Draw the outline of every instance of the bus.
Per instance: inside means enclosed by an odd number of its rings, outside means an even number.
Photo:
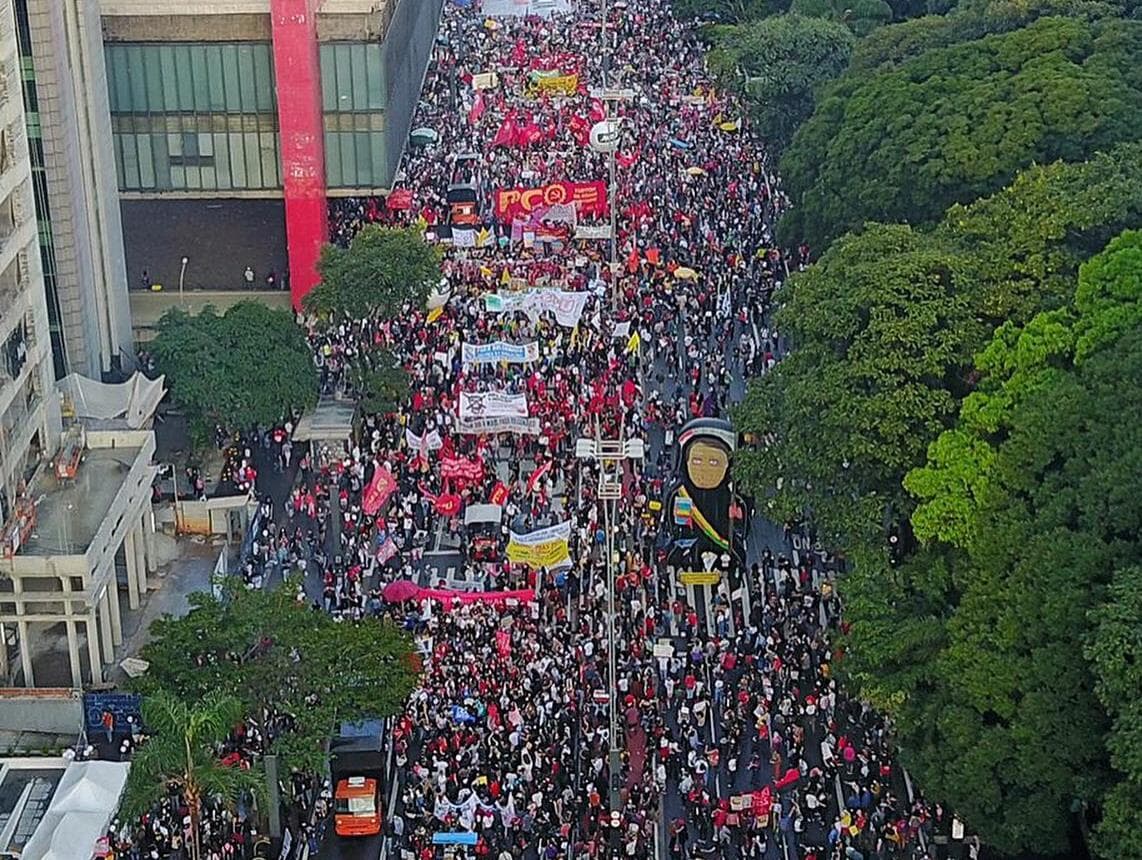
[[[380,833],[383,819],[379,794],[379,785],[376,779],[363,776],[350,776],[339,780],[336,785],[334,796],[334,817],[335,833],[342,837],[371,836]]]

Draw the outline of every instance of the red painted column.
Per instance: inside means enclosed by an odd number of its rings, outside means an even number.
[[[328,222],[323,145],[324,141],[319,58],[315,14],[316,0],[271,0],[272,35],[283,182],[291,297],[295,308],[319,280],[316,267],[321,247],[328,239]]]

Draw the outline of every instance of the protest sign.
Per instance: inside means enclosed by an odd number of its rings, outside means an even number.
[[[497,294],[485,294],[485,308],[489,313],[514,312],[523,312],[534,322],[545,312],[553,313],[558,323],[565,328],[574,328],[579,322],[586,304],[588,294],[584,292],[572,292],[553,289],[539,289],[516,293],[506,293],[502,291]]]
[[[538,342],[532,342],[524,344],[512,344],[500,341],[486,344],[474,344],[466,343],[462,344],[462,363],[467,364],[496,363],[501,361],[512,363],[525,363],[538,360],[539,354]]]
[[[423,450],[428,451],[439,450],[443,445],[443,440],[438,430],[434,429],[426,434],[414,434],[411,429],[406,428],[405,435],[406,444],[409,449],[419,452]]]
[[[562,566],[570,563],[568,544],[570,532],[570,520],[524,534],[511,531],[506,551],[509,560],[515,563],[525,564],[531,567],[543,567],[550,568]]]
[[[517,188],[497,189],[494,193],[494,209],[496,218],[505,223],[529,215],[535,208],[573,202],[579,215],[591,214],[600,215],[607,211],[606,183],[602,181],[582,182],[564,182],[552,183],[533,189]]]
[[[459,414],[461,418],[506,417],[528,417],[528,412],[526,394],[508,394],[500,392],[460,392]]]
[[[495,416],[493,417],[460,417],[457,428],[459,433],[466,435],[506,433],[533,435],[540,435],[540,422],[538,418],[524,418],[508,416]]]

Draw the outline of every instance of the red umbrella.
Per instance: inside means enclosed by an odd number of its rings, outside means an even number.
[[[385,601],[392,603],[397,603],[414,599],[421,593],[421,588],[410,580],[397,580],[384,587],[382,594]]]

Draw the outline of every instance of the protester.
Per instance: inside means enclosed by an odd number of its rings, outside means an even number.
[[[436,141],[409,147],[389,198],[349,198],[330,205],[330,239],[346,246],[365,224],[416,225],[445,248],[441,307],[405,306],[393,317],[304,321],[323,393],[353,395],[353,368],[392,355],[410,376],[410,396],[388,415],[366,415],[347,449],[294,447],[287,431],[272,461],[286,470],[297,460],[298,481],[259,541],[249,579],[272,584],[278,571],[301,570],[316,608],[348,621],[390,613],[414,633],[425,657],[423,674],[393,733],[399,782],[391,839],[418,860],[434,858],[433,833],[464,830],[478,835],[476,855],[502,858],[712,856],[727,857],[909,857],[926,838],[927,808],[905,800],[886,725],[866,707],[844,698],[833,677],[832,638],[841,621],[831,558],[808,550],[803,531],[793,526],[710,592],[682,586],[666,559],[660,509],[671,483],[676,432],[690,418],[726,416],[746,377],[770,371],[785,347],[768,316],[770,296],[809,253],[775,248],[771,224],[787,202],[736,102],[714,89],[691,25],[674,19],[665,0],[577,2],[568,14],[491,17],[476,3],[449,1],[444,11],[412,127],[431,130]],[[574,457],[581,437],[644,439],[647,458],[618,472],[613,624],[597,464]],[[442,539],[462,549],[457,579],[482,593],[461,599],[450,592],[386,601],[386,586],[406,580],[427,587],[423,559]],[[609,114],[623,121],[616,161],[616,266],[612,268],[599,185],[609,174],[608,157],[588,147],[591,126]],[[546,566],[509,560],[508,537],[565,528],[568,555]],[[589,201],[572,208],[559,186],[519,219],[496,206],[500,190],[547,187],[579,182]],[[618,738],[611,737],[608,641],[615,638]],[[253,484],[251,438],[236,446],[234,475]],[[500,504],[500,521],[467,524],[466,509]],[[477,204],[450,205],[449,186],[476,189]],[[634,93],[605,103],[590,92],[604,83]],[[604,7],[614,48],[608,65],[599,34]],[[465,347],[491,349],[487,361],[465,361]],[[616,741],[621,758],[612,774],[610,751]],[[620,796],[612,819],[611,786]],[[460,413],[480,402],[480,416]]]

